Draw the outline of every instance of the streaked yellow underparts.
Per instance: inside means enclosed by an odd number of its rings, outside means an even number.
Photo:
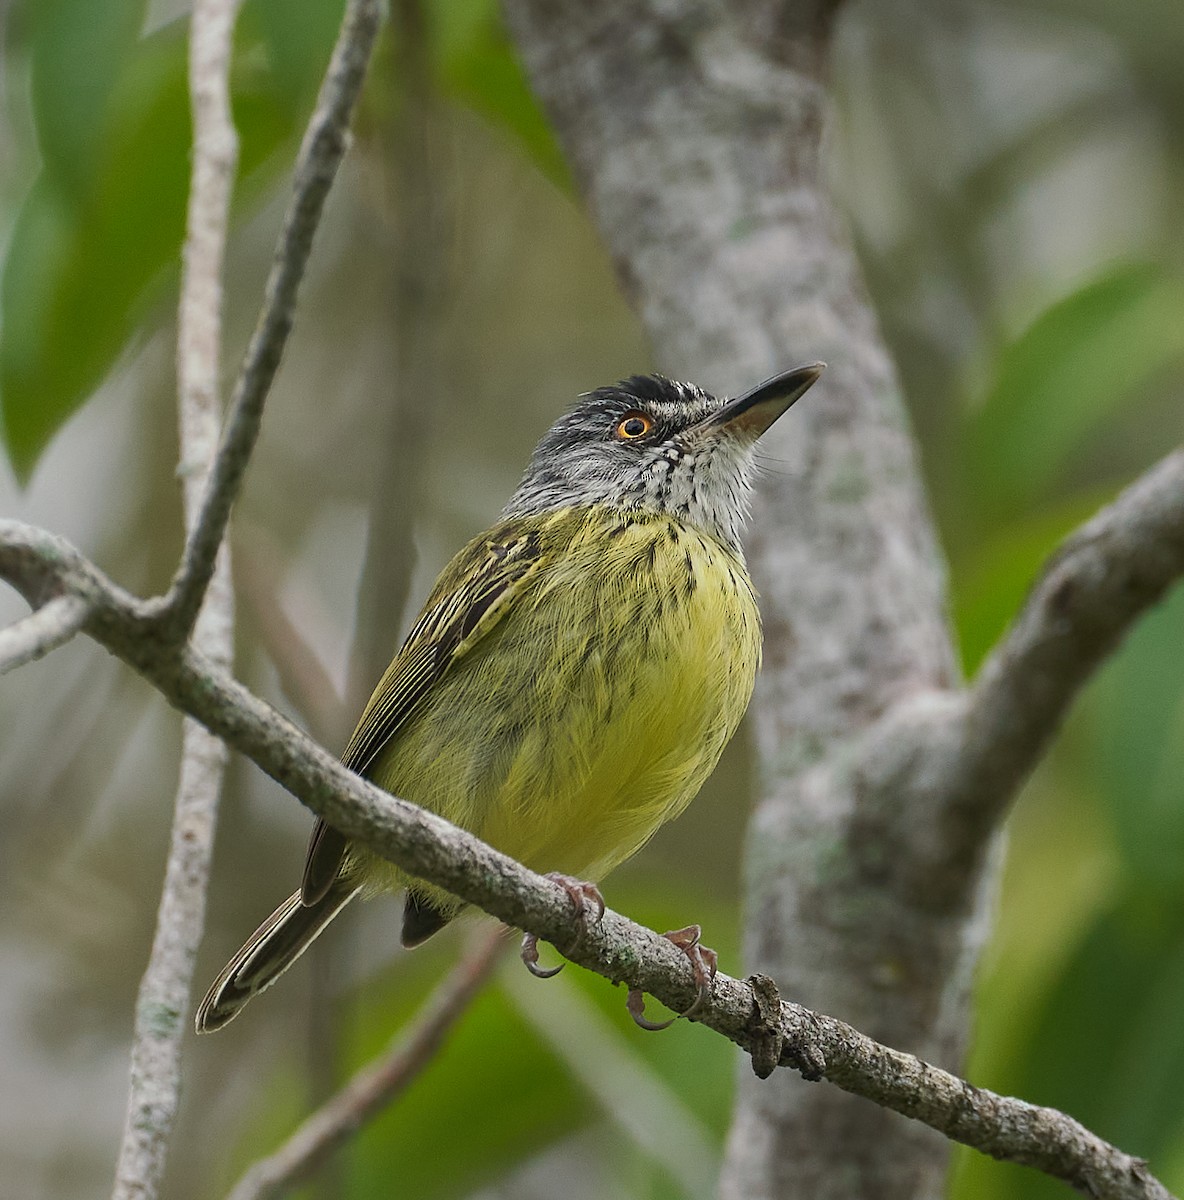
[[[633,853],[665,822],[683,811],[714,766],[748,706],[760,655],[760,617],[743,561],[717,540],[664,514],[573,508],[513,521],[517,537],[527,530],[542,543],[529,579],[513,600],[509,616],[475,638],[472,649],[452,665],[366,773],[381,787],[444,816],[532,868],[597,880]],[[388,863],[352,846],[347,874],[373,891],[400,888],[409,881]],[[497,527],[457,555],[453,565],[472,561],[499,533]],[[434,888],[415,882],[414,888],[450,912],[461,903]],[[436,587],[441,596],[457,586],[448,569]]]

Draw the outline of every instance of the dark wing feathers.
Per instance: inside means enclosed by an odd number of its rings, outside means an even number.
[[[405,646],[386,673],[357,726],[342,756],[344,765],[359,774],[365,774],[376,756],[390,737],[438,679],[447,663],[441,661],[440,646],[429,643],[416,646]]]
[[[504,615],[540,561],[542,543],[536,530],[511,538],[498,538],[496,528],[490,536],[468,544],[443,572],[424,609],[373,694],[341,757],[345,766],[364,776],[386,745],[451,666],[466,654]],[[336,878],[348,843],[345,837],[319,819],[310,838],[301,890],[302,904],[311,905],[324,898]]]

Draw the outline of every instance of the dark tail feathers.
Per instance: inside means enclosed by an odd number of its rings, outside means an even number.
[[[302,905],[300,891],[295,892],[268,917],[229,962],[214,982],[197,1011],[195,1022],[197,1033],[207,1033],[219,1029],[231,1021],[251,998],[267,988],[294,963],[326,926],[359,891],[357,887],[338,880],[327,891],[323,897],[310,906]]]

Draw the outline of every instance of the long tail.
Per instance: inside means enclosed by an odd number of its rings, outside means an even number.
[[[326,926],[357,893],[359,889],[338,879],[320,900],[309,906],[302,905],[300,891],[295,892],[268,917],[229,962],[214,982],[197,1010],[195,1025],[198,1033],[214,1032],[230,1022],[250,999],[267,988],[294,963]]]

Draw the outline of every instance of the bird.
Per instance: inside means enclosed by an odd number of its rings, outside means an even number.
[[[464,546],[444,568],[405,640],[374,690],[342,755],[344,765],[388,791],[443,816],[535,871],[550,872],[583,911],[587,901],[605,911],[596,882],[639,850],[658,828],[684,811],[716,764],[749,705],[761,654],[761,617],[740,540],[754,482],[756,441],[820,377],[824,363],[784,371],[732,400],[660,375],[637,375],[586,394],[543,435],[515,492],[494,525]],[[409,948],[430,938],[460,913],[464,901],[403,871],[319,819],[310,836],[301,886],[263,922],[217,977],[195,1014],[197,1032],[217,1031],[283,974],[340,911],[354,899],[405,888],[401,941]],[[696,962],[698,927],[671,936]],[[527,936],[522,957],[539,975],[535,940]]]

